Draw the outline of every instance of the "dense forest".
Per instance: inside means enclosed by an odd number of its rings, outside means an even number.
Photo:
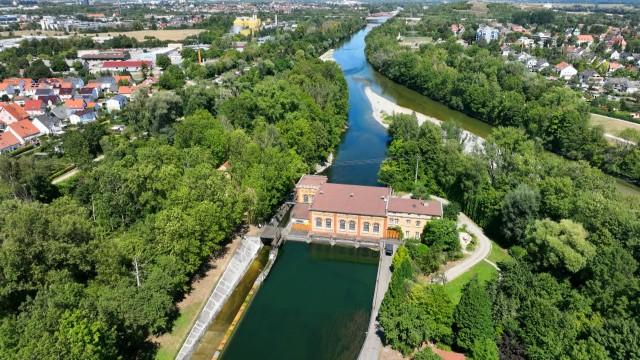
[[[481,46],[472,45],[465,48],[451,39],[443,43],[422,45],[419,50],[402,47],[396,39],[398,34],[406,31],[406,25],[401,20],[392,20],[370,32],[367,38],[367,58],[376,69],[390,78],[450,107],[493,125],[516,127],[523,129],[529,137],[547,149],[573,160],[584,160],[608,173],[636,182],[640,182],[640,149],[636,146],[609,146],[603,136],[602,129],[589,127],[589,106],[579,93],[567,88],[560,82],[550,81],[539,75],[528,72],[522,64],[505,61]]]
[[[347,119],[347,86],[336,63],[317,61],[317,53],[346,37],[364,24],[359,16],[329,20],[329,27],[304,27],[260,51],[256,65],[225,88],[217,88],[212,82],[180,87],[173,91],[138,92],[118,118],[128,127],[123,134],[109,134],[106,123],[93,123],[63,136],[64,157],[77,163],[83,171],[71,181],[55,187],[49,180],[53,160],[1,156],[0,251],[0,359],[119,359],[152,358],[155,348],[149,337],[169,331],[178,313],[175,305],[190,289],[190,280],[210,257],[247,224],[264,222],[291,190],[296,180],[320,161],[336,146]],[[217,169],[225,161],[231,166],[226,172]],[[91,161],[99,154],[105,155],[101,161]]]
[[[468,215],[484,228],[488,235],[510,249],[513,261],[499,263],[500,276],[486,285],[474,280],[465,287],[459,304],[455,305],[441,299],[441,285],[422,285],[417,274],[429,274],[442,262],[443,246],[421,239],[419,252],[411,242],[394,257],[392,284],[381,309],[380,320],[388,343],[405,353],[410,353],[424,341],[444,344],[469,354],[475,359],[628,359],[640,357],[640,277],[637,270],[640,257],[640,202],[635,198],[625,198],[615,192],[613,180],[585,162],[570,161],[547,152],[522,129],[514,127],[497,127],[487,139],[485,151],[471,154],[462,152],[464,140],[453,123],[441,128],[427,122],[419,126],[414,116],[394,116],[389,132],[392,138],[387,159],[381,167],[380,180],[398,191],[411,191],[416,188],[451,199]],[[416,186],[412,175],[417,155],[421,160]]]

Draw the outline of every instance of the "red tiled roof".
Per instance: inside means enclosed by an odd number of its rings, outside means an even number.
[[[387,207],[388,211],[393,212],[415,214],[434,216],[443,216],[443,211],[442,206],[440,202],[433,200],[428,201],[415,199],[391,198]]]
[[[134,89],[133,87],[129,86],[120,86],[118,89],[118,93],[124,95],[129,95],[133,93]]]
[[[25,119],[29,116],[25,110],[17,104],[15,103],[0,103],[0,108],[1,108],[5,111],[6,111],[16,120],[20,120]]]
[[[73,109],[84,109],[86,105],[85,101],[82,99],[68,99],[64,101],[64,105],[68,108]]]
[[[29,120],[25,119],[8,125],[9,129],[10,128],[23,139],[27,138],[27,137],[39,134],[39,131]]]
[[[41,100],[35,99],[37,100],[31,99],[25,101],[24,108],[25,111],[39,111],[43,109],[44,107],[44,102]]]
[[[126,81],[130,84],[132,83],[132,79],[131,76],[127,75],[115,75],[113,76],[116,82],[116,84],[120,82],[121,81]]]
[[[145,63],[148,67],[152,67],[152,62],[148,60],[127,60],[125,61],[105,61],[102,66],[104,68],[109,68],[132,67],[141,67]]]
[[[592,35],[578,35],[577,38],[578,42],[579,41],[593,42],[593,40],[594,40]]]
[[[562,70],[570,66],[571,65],[565,62],[562,62],[560,63],[554,66],[557,68],[555,69]]]
[[[20,144],[20,142],[11,132],[7,131],[3,133],[0,133],[0,150],[3,150],[16,145]]]
[[[391,196],[391,189],[384,187],[365,186],[325,183],[320,188],[314,199],[313,203],[310,208],[311,211],[322,211],[346,214],[353,214],[374,216],[378,216],[382,217],[386,216],[386,200]]]
[[[300,179],[296,185],[296,186],[311,187],[319,187],[327,182],[328,178],[326,176],[316,175],[305,175],[300,178]]]

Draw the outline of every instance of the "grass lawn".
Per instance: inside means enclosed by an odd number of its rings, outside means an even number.
[[[507,261],[511,259],[511,257],[506,249],[503,248],[493,241],[492,242],[492,246],[490,254],[487,257],[488,260],[492,262],[497,264],[499,262],[503,261]]]
[[[609,117],[601,115],[595,114],[591,114],[590,119],[591,126],[595,126],[599,125],[603,127],[605,132],[616,136],[620,134],[620,132],[626,129],[634,129],[640,131],[640,124],[635,123],[623,120],[616,119]]]
[[[480,281],[485,282],[493,278],[497,275],[497,269],[485,261],[481,261],[468,271],[452,281],[444,285],[445,291],[456,305],[459,301],[461,296],[461,292],[464,285],[477,275]]]
[[[191,327],[191,324],[197,315],[201,304],[199,303],[192,303],[181,310],[179,315],[174,324],[174,326],[171,332],[164,335],[155,357],[156,360],[173,360],[179,350]]]

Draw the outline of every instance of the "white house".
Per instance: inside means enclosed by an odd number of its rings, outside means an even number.
[[[122,110],[126,105],[127,103],[127,99],[125,96],[121,95],[116,95],[106,101],[106,107],[109,112]]]
[[[62,122],[59,118],[46,114],[35,117],[32,123],[41,133],[48,135],[52,134],[57,135],[64,133]]]
[[[570,79],[576,75],[577,75],[577,70],[571,65],[565,62],[561,62],[555,66],[556,71],[558,72],[560,77],[566,80]]]
[[[90,109],[85,109],[83,110],[77,111],[69,116],[69,121],[73,124],[83,124],[95,121],[96,119],[96,115],[94,111]]]

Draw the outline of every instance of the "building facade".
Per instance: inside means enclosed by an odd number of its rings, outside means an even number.
[[[314,175],[304,175],[296,185],[296,203],[292,212],[292,220],[294,224],[304,225],[310,235],[343,238],[351,238],[382,239],[390,237],[390,228],[394,232],[400,231],[405,238],[418,238],[421,234],[425,223],[435,218],[441,218],[443,211],[441,203],[433,200],[404,199],[393,196],[391,188],[386,187],[364,186],[328,183],[326,177]]]

